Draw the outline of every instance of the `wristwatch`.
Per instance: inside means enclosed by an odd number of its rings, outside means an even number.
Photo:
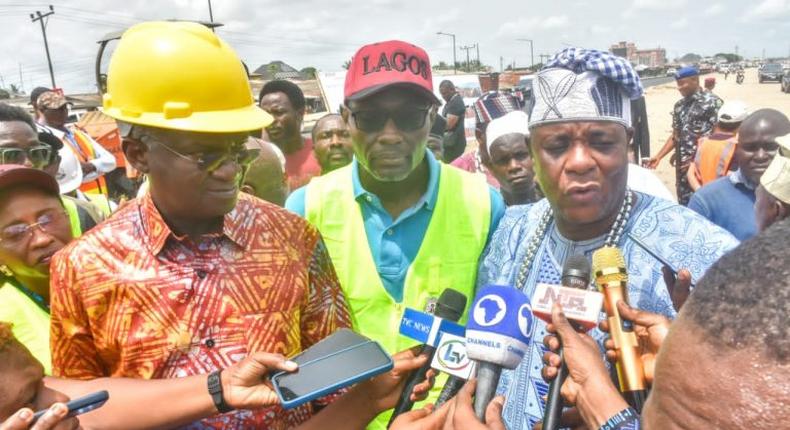
[[[234,410],[225,401],[220,377],[222,370],[218,370],[209,374],[207,381],[208,391],[217,410],[221,413],[226,413]]]

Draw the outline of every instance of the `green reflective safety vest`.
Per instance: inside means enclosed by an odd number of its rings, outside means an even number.
[[[62,197],[61,200],[68,216],[70,222],[71,232],[74,238],[81,236],[82,230],[80,217],[78,209],[76,203],[70,199]]]
[[[0,285],[0,321],[13,323],[12,331],[14,335],[44,367],[45,373],[51,376],[50,330],[50,315],[40,307],[30,298],[8,281]]]
[[[306,189],[306,218],[317,227],[325,241],[342,287],[350,306],[355,330],[379,342],[391,353],[413,346],[414,342],[397,334],[404,307],[423,310],[428,298],[437,298],[445,288],[453,288],[468,296],[470,302],[473,297],[479,258],[485,246],[489,231],[491,206],[488,186],[481,176],[468,174],[450,166],[441,165],[438,198],[426,233],[416,257],[407,271],[403,303],[396,303],[383,286],[370,250],[360,208],[354,197],[350,166],[334,171],[327,175],[313,179]]]
[[[489,188],[483,176],[470,174],[453,167],[441,164],[438,197],[428,227],[415,259],[409,267],[404,285],[403,302],[395,302],[383,286],[370,250],[360,207],[354,197],[351,166],[342,168],[320,177],[316,177],[307,185],[305,199],[305,213],[307,220],[317,227],[325,242],[350,308],[353,327],[355,331],[377,341],[390,353],[399,352],[418,343],[399,334],[401,318],[406,307],[423,311],[428,298],[438,298],[445,288],[454,288],[468,297],[467,309],[473,299],[479,258],[484,250],[490,228],[491,206]],[[379,417],[369,428],[385,428],[389,412]],[[442,387],[438,382],[429,400],[435,399]]]

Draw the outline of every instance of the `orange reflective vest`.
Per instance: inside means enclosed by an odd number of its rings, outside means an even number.
[[[96,158],[96,154],[93,147],[92,138],[80,129],[76,128],[70,128],[70,134],[65,134],[63,139],[72,149],[76,155],[80,164],[85,163]],[[85,182],[80,186],[80,190],[85,193],[100,194],[108,195],[106,182],[102,174],[95,179],[89,182]]]
[[[715,133],[706,137],[701,137],[695,159],[698,174],[698,178],[703,186],[704,185],[726,175],[730,169],[737,141],[737,135],[728,133]]]

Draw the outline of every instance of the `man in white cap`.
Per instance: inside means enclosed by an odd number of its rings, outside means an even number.
[[[739,127],[749,114],[748,106],[741,101],[733,100],[725,103],[718,112],[718,120],[711,134],[700,138],[694,162],[690,166],[687,176],[689,184],[694,191],[705,185],[728,174],[731,169]]]
[[[500,185],[500,191],[507,206],[531,203],[537,200],[535,191],[533,162],[529,152],[529,139],[528,116],[522,111],[514,111],[490,122],[487,128],[486,139],[486,148],[489,156],[484,162],[487,168],[494,176]]]
[[[775,109],[761,109],[748,116],[741,126],[735,151],[734,159],[738,166],[737,170],[700,188],[691,198],[688,207],[699,213],[707,219],[727,230],[740,240],[745,240],[757,234],[754,206],[755,202],[755,190],[762,176],[777,153],[779,145],[775,139],[779,136],[790,132],[790,122],[785,115]]]
[[[765,172],[760,179],[760,184],[756,190],[755,212],[757,227],[761,232],[773,224],[790,216],[790,133],[775,139],[779,145],[779,151]]]
[[[629,277],[628,295],[633,306],[673,318],[693,280],[698,280],[714,260],[738,244],[730,234],[691,211],[674,203],[632,190],[627,185],[628,168],[628,147],[633,131],[630,125],[630,99],[642,95],[642,86],[636,73],[627,61],[606,52],[569,48],[555,55],[535,77],[534,96],[530,104],[530,148],[537,180],[546,198],[534,204],[510,207],[497,228],[484,254],[478,275],[478,286],[489,284],[512,285],[532,297],[537,283],[559,284],[562,267],[568,256],[580,254],[590,257],[594,251],[605,245],[618,247],[623,250]],[[527,430],[542,418],[548,385],[541,376],[545,324],[536,320],[531,336],[533,340],[520,365],[513,371],[503,371],[498,390],[506,399],[503,417],[509,430]],[[602,342],[604,335],[596,330],[591,334]]]

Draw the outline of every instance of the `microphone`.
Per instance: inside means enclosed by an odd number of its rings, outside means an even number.
[[[561,387],[568,374],[567,366],[563,362],[555,378],[550,384],[544,413],[543,428],[547,430],[556,430],[560,428],[560,420],[563,408],[561,392]],[[579,290],[586,292],[590,285],[591,268],[589,263],[583,255],[573,255],[566,260],[563,269],[561,281],[563,286]],[[589,294],[597,294],[602,302],[602,294],[596,292],[589,292]],[[564,355],[561,347],[559,352],[560,358],[564,360]],[[596,313],[600,313],[600,300]],[[533,298],[533,302],[538,303],[540,301]],[[561,300],[556,300],[563,304]],[[549,307],[553,306],[553,302]]]
[[[431,367],[431,362],[436,350],[435,346],[425,342],[422,347],[420,353],[429,355],[426,363],[418,369],[414,371],[408,379],[394,410],[389,422],[388,427],[392,425],[397,416],[412,409],[413,403],[410,398],[413,391],[414,387],[422,382],[426,379],[426,374]],[[450,288],[446,288],[441,294],[435,306],[434,315],[439,318],[453,322],[457,322],[461,317],[466,306],[467,300],[466,296],[459,292]],[[440,325],[436,325],[436,331]]]
[[[470,316],[466,331],[466,348],[469,358],[478,361],[477,380],[474,404],[475,413],[479,419],[484,420],[485,409],[494,396],[502,368],[513,369],[521,362],[527,350],[533,326],[533,315],[528,297],[519,290],[509,286],[489,285],[480,289],[470,310]]]
[[[638,353],[638,342],[631,323],[622,319],[616,306],[617,302],[621,300],[628,304],[627,287],[627,275],[624,258],[620,250],[612,247],[603,247],[596,251],[592,258],[595,277],[595,283],[604,296],[604,308],[607,315],[611,338],[613,339],[618,358],[616,364],[616,368],[621,392],[630,406],[634,408],[637,412],[641,412],[648,394],[644,372],[643,365]]]

